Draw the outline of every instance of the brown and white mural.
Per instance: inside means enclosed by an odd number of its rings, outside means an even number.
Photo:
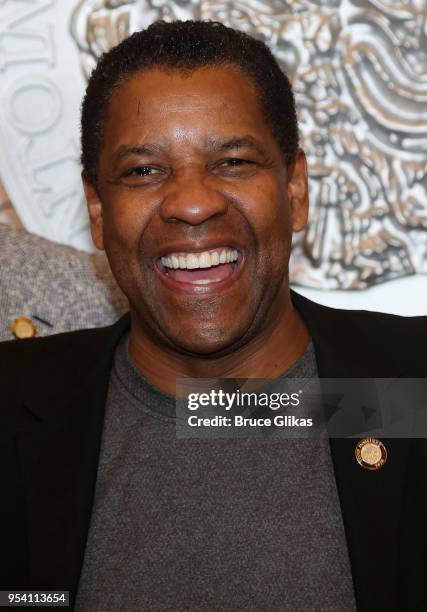
[[[292,263],[292,281],[303,286],[333,289],[359,289],[415,273],[427,273],[427,0],[222,0],[82,0],[78,2],[60,0],[3,0],[0,4],[0,174],[20,219],[31,231],[82,248],[90,248],[87,221],[79,179],[78,124],[79,106],[86,79],[100,54],[130,34],[157,19],[214,19],[253,34],[268,43],[293,83],[299,111],[301,143],[308,156],[310,175],[311,211],[309,227],[295,239]]]

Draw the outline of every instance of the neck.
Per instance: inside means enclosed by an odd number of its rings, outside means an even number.
[[[161,344],[144,332],[144,326],[140,321],[136,313],[132,312],[132,321],[129,344],[129,353],[134,365],[152,384],[166,393],[175,395],[176,378],[276,378],[293,366],[305,351],[309,342],[309,333],[302,319],[294,307],[288,293],[288,299],[273,311],[269,313],[268,322],[252,340],[234,352],[218,357],[205,355],[200,357],[181,354]]]

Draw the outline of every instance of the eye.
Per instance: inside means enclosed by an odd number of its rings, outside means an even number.
[[[231,167],[235,167],[247,164],[252,164],[253,162],[244,159],[238,158],[230,158],[225,160],[219,165],[225,165]]]
[[[154,166],[139,165],[130,168],[124,171],[121,177],[121,181],[122,183],[131,187],[154,185],[162,181],[168,173],[164,169]]]
[[[256,171],[256,162],[247,159],[239,158],[229,158],[219,161],[214,167],[214,172],[215,172],[224,176],[237,177],[243,177],[253,175]]]
[[[125,173],[125,176],[136,176],[140,177],[147,176],[151,176],[155,174],[162,172],[158,169],[150,166],[139,166],[130,170]]]

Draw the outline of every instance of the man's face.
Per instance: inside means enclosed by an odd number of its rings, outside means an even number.
[[[199,354],[232,351],[257,335],[288,299],[288,268],[292,231],[302,229],[307,216],[307,181],[304,155],[300,151],[293,165],[287,169],[278,145],[265,121],[253,82],[233,66],[200,68],[189,73],[151,69],[138,74],[120,86],[113,95],[105,121],[104,140],[98,167],[98,188],[85,184],[95,245],[106,250],[113,273],[130,302],[133,313],[144,332],[178,351]]]

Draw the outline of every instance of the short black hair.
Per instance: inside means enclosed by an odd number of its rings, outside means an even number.
[[[289,163],[298,147],[298,127],[294,99],[291,84],[267,46],[261,41],[247,34],[214,21],[190,21],[157,21],[144,30],[136,32],[106,53],[102,55],[90,77],[82,104],[81,127],[82,167],[87,178],[92,184],[97,185],[97,167],[103,136],[103,123],[106,111],[114,89],[134,75],[146,69],[156,67],[186,71],[202,67],[233,64],[253,80],[259,94],[265,118],[283,153],[285,162]]]

